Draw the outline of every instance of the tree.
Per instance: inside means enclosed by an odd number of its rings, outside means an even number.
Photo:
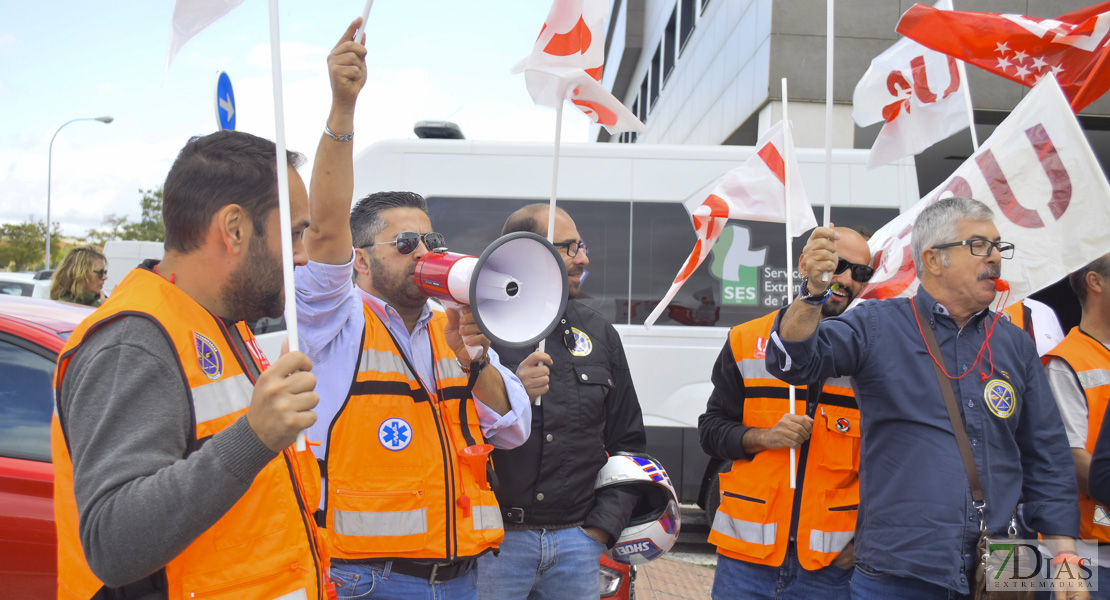
[[[35,220],[29,217],[29,221],[24,223],[10,224],[0,224],[0,267],[6,267],[16,271],[24,271],[43,267],[45,249],[46,227],[45,220]],[[52,225],[51,246],[51,255],[57,257],[60,246],[60,224],[56,222]]]
[[[99,229],[90,229],[83,240],[87,243],[103,246],[105,242],[113,240],[164,241],[164,225],[162,219],[162,206],[163,192],[161,187],[156,189],[138,190],[142,193],[141,204],[141,214],[140,221],[136,223],[129,221],[127,216],[118,216],[114,214],[108,214],[101,223],[107,228]]]

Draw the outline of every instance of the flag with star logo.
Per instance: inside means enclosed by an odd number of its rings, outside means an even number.
[[[898,32],[925,46],[1032,88],[1047,73],[1053,73],[1071,104],[1072,111],[1078,112],[1102,95],[1110,86],[1110,66],[1105,58],[1110,37],[1110,2],[1104,2],[1052,19],[1044,19],[1015,14],[1002,14],[939,10],[921,5],[914,5],[902,17],[897,27]]]
[[[605,33],[604,24],[609,4],[606,0],[555,0],[551,8],[530,55],[513,68],[514,73],[524,73],[528,91],[535,104],[557,108],[567,99],[595,122],[605,127],[611,134],[626,131],[644,132],[645,128],[636,116],[599,83],[603,73]]]

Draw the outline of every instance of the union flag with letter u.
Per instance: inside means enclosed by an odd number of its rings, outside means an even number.
[[[917,215],[927,206],[946,196],[970,197],[982,201],[993,210],[995,224],[1003,240],[1016,244],[1014,259],[1002,261],[1002,277],[1011,283],[1011,304],[1051,284],[1110,250],[1110,186],[1061,90],[1050,73],[1041,80],[977,152],[964,162],[948,179],[905,212],[880,229],[869,242],[876,272],[859,299],[912,296],[918,285],[911,251],[912,227]]]

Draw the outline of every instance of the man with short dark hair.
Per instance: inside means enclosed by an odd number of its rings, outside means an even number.
[[[1110,398],[1110,255],[1104,255],[1069,275],[1068,281],[1081,306],[1082,314],[1079,326],[1071,330],[1061,343],[1045,356],[1045,368],[1049,383],[1060,409],[1074,461],[1076,478],[1079,489],[1080,537],[1098,541],[1100,588],[1092,597],[1110,598],[1110,517],[1106,505],[1098,503],[1090,494],[1088,486],[1092,455]]]
[[[163,205],[167,252],[161,262],[150,260],[128,274],[109,299],[74,331],[58,361],[53,447],[60,598],[182,598],[223,592],[258,598],[303,598],[324,600],[328,569],[311,511],[304,503],[305,488],[319,485],[314,465],[290,447],[299,431],[314,423],[317,398],[311,361],[301,352],[286,353],[271,366],[255,345],[246,321],[283,315],[281,237],[293,236],[294,263],[307,260],[299,236],[308,224],[307,192],[295,168],[301,155],[289,154],[291,231],[281,231],[277,194],[276,149],[272,142],[244,133],[224,131],[190,140],[178,156],[165,182]]]
[[[486,442],[496,447],[515,447],[529,436],[530,409],[524,389],[511,371],[502,367],[468,309],[434,309],[415,282],[414,271],[418,260],[447,241],[432,229],[424,198],[412,192],[378,192],[359,200],[351,210],[353,191],[352,139],[355,102],[365,80],[364,48],[357,44],[358,61],[349,72],[332,71],[333,105],[316,153],[309,206],[311,225],[304,234],[309,263],[295,272],[302,342],[320,380],[319,422],[309,431],[325,482],[318,521],[328,542],[333,564],[332,574],[342,597],[407,598],[476,598],[476,557],[496,549],[503,535],[500,512],[487,480]],[[463,338],[485,351],[474,359],[465,349]]]
[[[708,541],[717,546],[718,559],[713,588],[713,598],[743,597],[776,600],[804,600],[820,595],[826,600],[847,599],[850,595],[852,547],[858,500],[859,410],[847,379],[829,379],[798,387],[795,413],[789,412],[789,385],[768,374],[763,360],[772,327],[780,310],[732,328],[712,372],[713,391],[697,424],[701,446],[712,457],[733,461],[730,470],[719,474],[721,500]],[[860,293],[873,273],[866,239],[854,229],[838,227],[840,259],[831,280],[837,287],[821,305],[821,318],[840,316]],[[798,450],[796,490],[789,487],[790,448]],[[803,255],[798,271],[807,270]],[[806,291],[811,282],[803,281],[800,287]]]
[[[496,347],[507,365],[512,365],[533,400],[531,437],[519,448],[493,451],[492,458],[500,484],[497,493],[505,523],[505,536],[499,556],[486,555],[480,559],[479,588],[481,600],[523,600],[529,598],[585,598],[598,596],[599,562],[604,546],[613,547],[629,520],[636,502],[636,494],[613,486],[595,493],[596,477],[609,456],[618,452],[644,452],[646,441],[640,408],[618,332],[601,315],[573,299],[579,295],[583,273],[589,262],[585,245],[572,218],[563,210],[556,209],[553,240],[567,269],[569,303],[557,327],[546,339],[545,352],[528,348]],[[531,204],[511,214],[501,234],[526,230],[546,238],[549,209],[547,204]]]
[[[1024,502],[1026,522],[1044,537],[1062,567],[1077,570],[1074,548],[1078,517],[1074,482],[1063,427],[1031,338],[987,309],[995,298],[1002,259],[1013,256],[1014,246],[1001,240],[989,207],[970,198],[946,198],[923,209],[913,226],[912,250],[921,286],[913,298],[868,301],[836,318],[821,320],[819,303],[829,292],[813,286],[791,304],[775,327],[766,355],[766,368],[775,376],[797,385],[823,377],[850,377],[861,412],[860,500],[854,550],[856,570],[851,581],[853,599],[962,597],[985,583],[972,581],[979,559],[976,548],[982,526],[991,536],[1004,536],[1013,522],[1017,503]],[[807,280],[812,286],[837,267],[839,233],[819,226],[803,249]],[[952,420],[962,421],[985,503],[975,504]],[[941,385],[950,386],[960,415],[950,418]],[[1069,589],[1067,598],[1087,598],[1086,590]],[[926,340],[935,334],[937,351],[930,350]]]

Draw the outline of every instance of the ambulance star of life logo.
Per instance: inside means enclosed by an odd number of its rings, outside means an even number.
[[[387,449],[393,451],[399,451],[408,447],[412,440],[412,430],[410,425],[402,419],[398,418],[389,418],[382,423],[378,430],[378,437],[381,444]]]
[[[195,344],[198,362],[199,366],[206,377],[213,381],[219,380],[222,374],[222,358],[218,349],[212,341],[198,333],[194,332]]]
[[[1012,387],[1009,383],[999,379],[993,379],[986,384],[984,391],[984,399],[990,411],[999,418],[1008,418],[1014,413],[1016,406],[1016,396]]]

